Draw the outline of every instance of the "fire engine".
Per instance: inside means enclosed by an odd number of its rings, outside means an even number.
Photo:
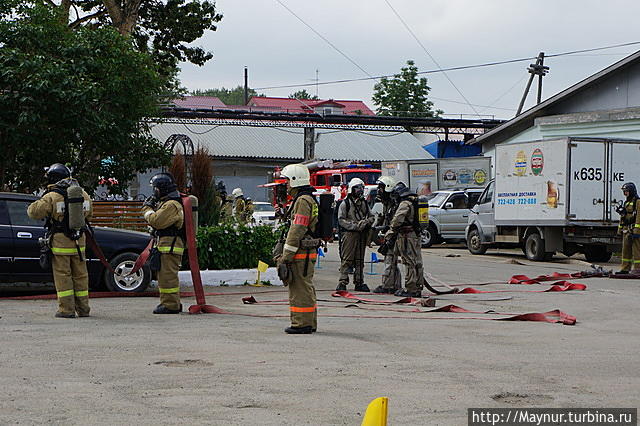
[[[381,175],[381,170],[366,164],[360,164],[349,162],[338,162],[334,163],[332,160],[313,160],[303,163],[309,168],[310,174],[310,184],[316,189],[317,194],[332,193],[337,202],[345,198],[347,194],[347,186],[350,180],[354,178],[361,178],[365,184],[365,197],[369,198],[371,194],[371,190],[377,188],[376,181]],[[280,169],[278,166],[273,174],[274,182],[259,186],[272,189],[271,199],[273,204],[276,209],[286,207],[292,199],[286,195],[286,180],[280,177]]]

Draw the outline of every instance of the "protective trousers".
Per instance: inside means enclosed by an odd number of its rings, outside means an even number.
[[[398,255],[394,252],[388,252],[384,259],[384,268],[382,276],[382,284],[383,288],[390,290],[399,290],[402,286],[402,279],[400,271],[397,265]]]
[[[311,253],[309,257],[306,274],[304,273],[307,260],[298,258],[307,256],[303,254],[297,254],[296,259],[291,264],[291,278],[288,283],[291,326],[296,328],[310,326],[315,330],[317,327],[317,309],[316,294],[313,282],[315,253]]]
[[[631,231],[624,231],[622,238],[622,262],[621,271],[633,271],[640,272],[640,235],[636,235],[635,238]]]
[[[341,239],[340,252],[341,262],[339,283],[348,285],[349,281],[348,270],[353,267],[354,279],[354,285],[364,284],[364,280],[363,273],[365,252],[368,241],[368,232],[344,232]]]
[[[421,247],[420,240],[414,231],[405,233],[400,232],[396,241],[394,249],[395,254],[400,256],[406,269],[405,280],[405,289],[410,292],[417,292],[422,290],[424,277],[423,266],[421,255]]]
[[[89,301],[89,286],[86,262],[80,259],[79,255],[52,255],[52,267],[58,303],[58,313],[69,315],[77,312],[78,316],[88,316],[90,312]]]
[[[180,290],[178,274],[181,265],[182,255],[180,254],[161,253],[161,265],[160,270],[158,273],[158,282],[160,297],[160,304],[164,305],[167,309],[174,310],[180,310]]]

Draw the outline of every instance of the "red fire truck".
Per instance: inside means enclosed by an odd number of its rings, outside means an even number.
[[[357,164],[350,162],[343,162],[335,163],[331,160],[314,160],[304,163],[309,168],[310,174],[310,183],[316,189],[318,194],[327,193],[332,193],[337,201],[341,200],[347,196],[347,186],[350,180],[354,178],[361,178],[365,184],[365,197],[369,198],[372,189],[377,188],[376,181],[381,175],[381,170],[365,164]],[[272,189],[271,200],[275,208],[285,208],[292,199],[286,195],[286,180],[280,177],[280,169],[279,167],[273,172],[274,182],[259,186]]]

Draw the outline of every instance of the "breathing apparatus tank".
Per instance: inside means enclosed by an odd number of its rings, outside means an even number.
[[[319,208],[318,221],[315,233],[316,237],[327,240],[333,237],[333,219],[334,203],[335,203],[333,194],[329,193],[324,193],[319,195],[319,199],[318,206]]]
[[[429,205],[428,200],[426,196],[422,195],[418,197],[418,218],[420,225],[426,227],[429,223]]]
[[[68,220],[69,230],[71,234],[71,238],[75,240],[79,239],[85,226],[84,204],[83,189],[78,185],[72,185],[67,188],[68,212]]]

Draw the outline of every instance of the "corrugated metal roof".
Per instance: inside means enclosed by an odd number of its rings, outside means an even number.
[[[220,126],[201,124],[160,123],[152,125],[151,134],[163,144],[173,134],[185,134],[194,142],[194,147],[205,146],[213,157],[234,157],[257,158],[290,159],[295,160],[303,158],[304,129],[292,128],[235,126]],[[315,149],[316,157],[337,160],[383,161],[393,160],[433,158],[421,145],[420,141],[409,133],[404,133],[323,129],[317,129],[315,134],[319,136]]]

